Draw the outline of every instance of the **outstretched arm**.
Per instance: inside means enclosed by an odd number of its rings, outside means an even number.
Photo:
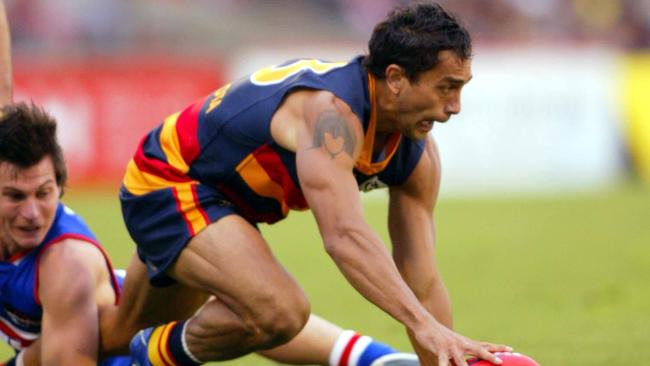
[[[433,217],[433,212],[439,190],[440,178],[440,166],[438,154],[433,138],[429,137],[421,157],[414,171],[406,182],[402,186],[390,187],[389,217],[388,221],[394,260],[402,276],[424,307],[441,323],[451,330],[453,325],[451,305],[447,291],[438,271],[435,256],[435,231]],[[409,337],[416,351],[422,357],[430,357],[425,351],[420,349],[413,333],[408,331]]]
[[[356,182],[352,173],[352,167],[361,150],[362,133],[360,125],[347,107],[331,96],[321,93],[310,102],[308,121],[298,134],[298,146],[296,154],[298,174],[303,192],[316,218],[326,250],[347,279],[362,295],[405,324],[416,324],[419,317],[428,315],[419,305],[416,298],[400,277],[398,271],[378,235],[368,226],[363,217],[363,211]]]
[[[13,88],[12,79],[11,44],[10,31],[9,24],[7,19],[4,1],[0,0],[0,106],[7,104],[12,102],[12,92]]]
[[[393,256],[396,264],[402,276],[421,302],[436,319],[447,327],[451,329],[453,324],[451,306],[447,291],[438,271],[435,255],[435,233],[433,213],[440,185],[440,165],[438,153],[433,137],[429,137],[421,157],[414,171],[404,184],[390,189],[389,218],[389,230],[393,248]]]
[[[451,305],[447,290],[437,268],[435,253],[435,232],[433,214],[440,184],[440,163],[438,151],[433,138],[429,136],[423,153],[414,171],[404,184],[390,189],[389,220],[389,230],[393,247],[393,257],[402,276],[424,307],[442,324],[451,330],[453,325]],[[460,353],[467,353],[471,350],[481,350],[482,356],[487,351],[493,352],[510,350],[504,346],[478,342],[459,336],[450,345],[450,357]],[[409,330],[408,334],[415,349],[421,359],[428,359],[432,363],[434,358],[424,349],[417,339],[417,335]]]
[[[436,358],[440,365],[447,366],[451,357],[458,366],[466,366],[464,354],[476,355],[495,362],[499,362],[485,348],[453,332],[436,320],[420,301],[402,278],[395,263],[380,238],[366,223],[356,181],[352,173],[353,166],[360,153],[362,137],[361,125],[346,105],[328,93],[320,92],[309,98],[305,110],[305,122],[298,132],[297,164],[298,174],[303,192],[315,216],[327,251],[345,277],[363,296],[402,323],[412,333],[420,353],[428,357],[421,357],[425,365],[435,365]]]

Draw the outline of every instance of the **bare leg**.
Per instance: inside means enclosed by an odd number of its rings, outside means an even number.
[[[203,361],[214,361],[234,358],[250,352],[274,347],[287,342],[299,333],[309,318],[309,305],[302,289],[277,261],[259,232],[245,220],[235,215],[229,215],[208,226],[191,240],[169,272],[179,282],[215,296],[214,300],[208,301],[187,324],[185,334],[188,348],[195,357]]]
[[[207,294],[180,284],[167,287],[152,287],[149,283],[146,267],[134,253],[128,268],[120,301],[118,307],[111,306],[103,310],[100,317],[100,322],[102,349],[103,355],[127,354],[130,340],[141,329],[175,320],[185,319],[193,315],[196,311],[207,299]]]
[[[336,325],[329,322],[312,314],[305,328],[294,338],[290,342],[270,350],[257,352],[261,355],[281,363],[293,364],[344,365],[356,366],[361,365],[368,365],[378,362],[382,365],[405,366],[419,366],[417,355],[399,352],[384,344],[350,330],[345,331]]]
[[[299,334],[289,342],[273,349],[259,352],[261,355],[281,363],[294,364],[310,364],[327,365],[329,361],[329,355],[333,348],[336,341],[343,331],[340,327],[321,318],[312,313],[307,323]]]
[[[304,327],[300,330],[307,318],[309,306],[301,289],[275,259],[257,230],[237,216],[230,216],[218,221],[224,225],[212,224],[191,241],[170,271],[170,275],[185,283],[163,288],[150,287],[145,265],[135,255],[128,269],[120,306],[103,312],[101,318],[102,335],[102,346],[105,353],[114,354],[127,352],[130,339],[141,329],[175,320],[190,319],[186,328],[186,339],[194,356],[204,361],[229,359],[254,351],[275,361],[294,364],[328,364],[330,354],[343,330],[337,326],[312,314]],[[276,346],[290,339],[288,343]]]

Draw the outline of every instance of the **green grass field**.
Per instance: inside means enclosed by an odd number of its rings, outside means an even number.
[[[442,198],[437,208],[438,254],[441,269],[453,300],[456,330],[469,337],[508,344],[538,360],[543,365],[626,365],[650,358],[650,188],[635,185],[593,193],[562,194],[540,198]],[[292,213],[286,222],[262,228],[278,257],[299,280],[309,295],[315,312],[347,328],[353,328],[405,350],[411,349],[401,326],[355,293],[338,272],[323,250],[314,222],[309,213]],[[84,217],[104,244],[117,267],[125,267],[134,248],[123,226],[114,192],[70,189],[64,201]],[[385,226],[385,204],[379,200],[367,200],[366,205],[367,218],[383,237],[388,238]],[[272,365],[272,363],[256,356],[250,356],[227,365]],[[8,358],[9,350],[3,346],[0,355]]]

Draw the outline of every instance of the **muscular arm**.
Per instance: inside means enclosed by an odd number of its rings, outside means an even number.
[[[105,277],[107,272],[103,263],[103,258],[97,249],[87,244],[69,239],[47,249],[43,255],[39,267],[39,287],[38,292],[43,308],[42,332],[40,340],[40,357],[43,365],[96,365],[99,341],[98,318],[98,299],[103,297],[101,283],[107,283]]]
[[[352,172],[353,166],[361,151],[362,132],[360,123],[345,104],[327,92],[317,92],[305,102],[304,115],[305,123],[299,125],[296,154],[298,174],[303,192],[316,218],[326,250],[346,278],[363,296],[406,326],[423,366],[433,365],[448,366],[451,358],[458,366],[467,366],[464,355],[477,355],[494,363],[502,363],[487,350],[498,350],[499,346],[478,343],[455,333],[440,323],[420,301],[401,276],[396,265],[377,234],[369,227],[365,220],[356,182]],[[409,274],[412,286],[421,294],[426,292],[424,283],[416,285],[413,274]],[[424,215],[425,208],[421,208],[419,220],[431,220],[430,213]],[[428,206],[432,207],[434,198]]]
[[[440,166],[437,148],[433,139],[429,137],[422,156],[415,169],[407,181],[401,186],[391,188],[390,193],[389,218],[389,230],[393,248],[393,256],[396,264],[402,276],[421,302],[436,319],[448,327],[452,328],[451,306],[445,286],[438,272],[435,255],[435,231],[433,217],[433,212],[440,184]]]
[[[440,185],[440,165],[438,152],[433,138],[429,137],[419,162],[411,175],[404,185],[390,188],[389,221],[389,229],[393,250],[393,257],[402,276],[424,307],[441,323],[452,329],[452,314],[450,300],[445,286],[438,272],[435,255],[435,231],[433,217],[433,213]],[[417,351],[417,345],[413,340],[413,333],[408,333]]]
[[[435,321],[419,302],[411,290],[402,279],[389,253],[378,235],[366,224],[357,185],[352,172],[353,165],[361,151],[362,132],[360,124],[346,105],[322,94],[308,102],[305,126],[298,131],[297,167],[302,189],[315,216],[327,251],[346,278],[362,295],[412,330],[423,324],[430,324]]]
[[[4,1],[0,0],[0,106],[10,103],[12,100],[12,74],[11,51],[10,31],[5,8]]]

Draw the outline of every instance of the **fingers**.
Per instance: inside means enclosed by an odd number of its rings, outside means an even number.
[[[490,352],[494,353],[495,352],[512,352],[513,348],[509,346],[506,345],[494,344],[486,342],[480,342],[481,346],[486,349]]]
[[[494,354],[490,352],[485,348],[480,348],[478,354],[477,352],[477,356],[494,364],[498,365],[502,364],[502,360],[500,359]]]
[[[434,362],[437,358],[438,366],[468,366],[465,356],[474,356],[487,361],[495,365],[502,365],[502,360],[494,353],[503,352],[511,352],[512,348],[508,346],[486,342],[478,342],[462,336],[442,327],[442,331],[431,338],[432,333],[424,334],[421,339],[422,343],[416,343],[421,349],[422,354],[434,356],[427,362],[422,365]],[[428,346],[421,346],[428,343]],[[422,363],[422,356],[420,358]]]
[[[457,352],[451,352],[451,355],[442,352],[438,354],[438,366],[468,366],[465,356],[461,350]],[[502,365],[502,360],[496,355],[490,351],[488,351],[488,347],[484,347],[476,346],[478,347],[471,352],[467,352],[481,359],[486,360],[496,365]],[[497,352],[501,351],[500,347]],[[453,363],[449,361],[453,361]]]
[[[468,366],[465,356],[462,350],[458,349],[454,351],[451,351],[451,355],[444,353],[440,353],[438,356],[438,366]],[[453,361],[454,362],[450,362],[450,360]]]
[[[464,356],[461,351],[460,355],[459,353],[455,353],[453,359],[455,365],[458,366],[468,366],[468,365]]]
[[[438,354],[438,366],[450,366],[449,363],[449,358],[447,355],[447,354],[441,352],[441,353]]]

